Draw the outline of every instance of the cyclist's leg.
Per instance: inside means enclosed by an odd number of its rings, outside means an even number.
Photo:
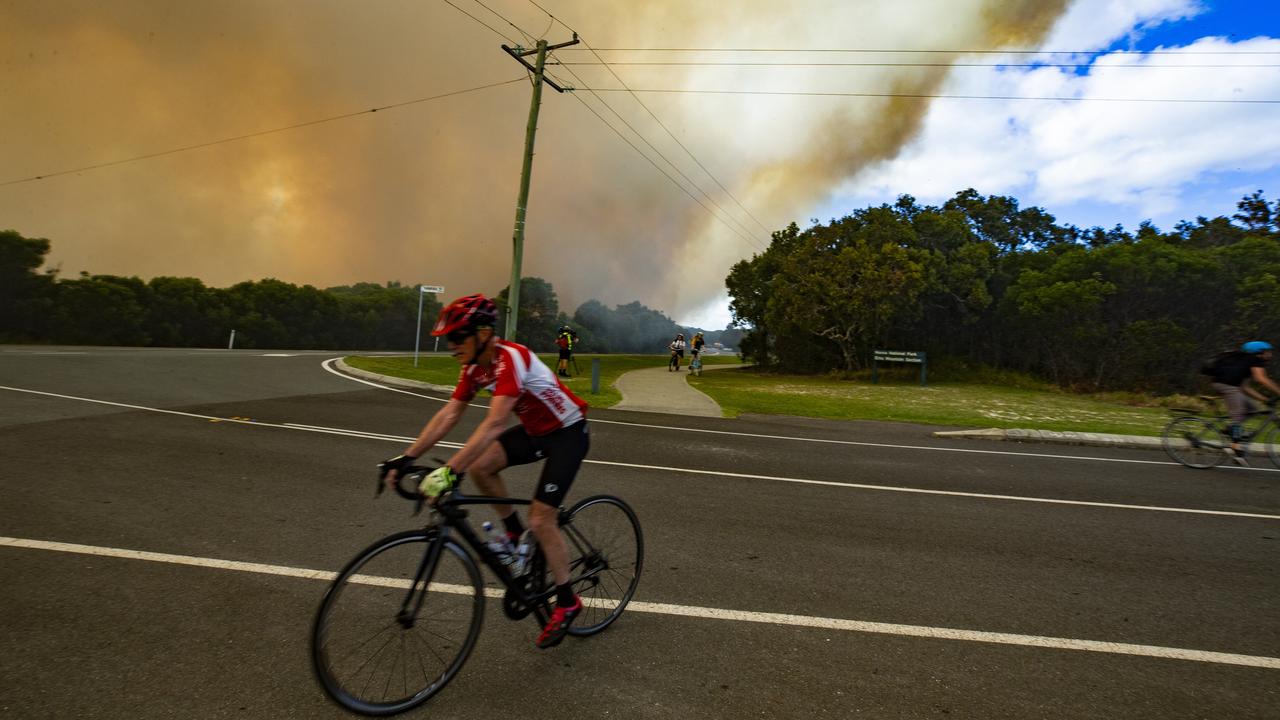
[[[509,497],[505,484],[499,472],[508,467],[530,463],[538,459],[529,438],[522,425],[516,425],[506,431],[482,453],[481,457],[468,468],[467,476],[471,478],[482,493],[491,497]],[[498,517],[505,520],[514,511],[511,505],[502,504],[492,506]]]
[[[1234,386],[1221,383],[1213,383],[1214,389],[1222,396],[1227,409],[1230,425],[1230,437],[1233,450],[1238,450],[1243,431],[1243,422],[1249,407],[1247,398],[1238,386]]]
[[[586,420],[582,421],[537,440],[546,457],[529,515],[529,524],[538,540],[557,585],[565,585],[569,580],[569,561],[567,547],[558,525],[558,511],[589,449],[590,439]]]
[[[584,606],[570,584],[570,562],[568,548],[559,526],[558,509],[573,481],[589,448],[590,440],[586,420],[582,421],[535,440],[544,451],[547,458],[529,514],[530,526],[537,539],[556,587],[556,606],[535,644],[540,648],[552,647],[562,641],[572,623]]]

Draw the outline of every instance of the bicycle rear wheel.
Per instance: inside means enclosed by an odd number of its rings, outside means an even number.
[[[484,597],[480,573],[473,558],[452,539],[445,539],[430,577],[424,579],[426,558],[438,534],[434,531],[412,531],[385,537],[362,552],[341,571],[321,602],[313,628],[312,653],[315,672],[326,694],[348,710],[367,715],[391,715],[416,707],[442,689],[459,671],[474,646],[482,625]]]
[[[1228,443],[1214,423],[1195,416],[1177,417],[1167,425],[1162,436],[1163,447],[1172,459],[1191,468],[1204,469],[1219,465],[1226,460]]]
[[[633,510],[623,501],[615,497],[602,495],[587,498],[574,505],[567,513],[562,528],[570,553],[571,582],[574,590],[582,599],[584,608],[574,625],[569,628],[569,635],[588,636],[602,631],[620,616],[635,592],[643,567],[643,536],[639,522]]]

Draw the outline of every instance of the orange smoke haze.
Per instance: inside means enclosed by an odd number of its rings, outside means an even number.
[[[195,276],[216,287],[265,276],[324,287],[361,281],[441,284],[449,295],[498,291],[509,280],[512,230],[530,88],[519,83],[84,172],[0,186],[0,227],[52,240],[51,262],[64,272]],[[209,142],[522,77],[519,66],[498,48],[504,39],[443,2],[278,0],[200,2],[6,0],[0,7],[0,183]],[[768,234],[736,206],[626,93],[600,95],[737,220],[734,232],[691,200],[582,106],[589,103],[630,138],[630,132],[588,92],[559,95],[549,90],[542,97],[523,271],[552,282],[567,313],[593,296],[609,305],[637,299],[680,320],[722,295],[728,266],[767,245]],[[1063,11],[1067,0],[918,0],[914,2],[736,2],[553,0],[541,4],[597,47],[1033,48]],[[917,133],[929,103],[919,99],[640,94],[643,101],[769,231],[807,218],[836,185],[896,153]],[[615,70],[631,88],[930,93],[944,82],[948,68],[747,68],[618,66]],[[528,31],[560,43],[571,34],[526,0],[485,3]],[[795,56],[614,53],[607,60],[804,60]],[[599,65],[552,66],[555,76],[575,86],[570,70],[591,87],[619,87]],[[454,3],[518,41],[519,32],[471,0]],[[580,47],[556,54],[564,62],[596,61]]]

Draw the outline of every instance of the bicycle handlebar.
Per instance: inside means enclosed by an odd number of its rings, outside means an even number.
[[[419,514],[426,498],[416,489],[423,476],[438,468],[432,467],[410,465],[397,474],[395,481],[391,487],[402,498],[415,502],[414,516]],[[381,495],[387,486],[385,480],[386,474],[380,472],[377,479],[377,486],[375,492],[375,498]],[[406,489],[402,482],[412,477],[411,489]]]

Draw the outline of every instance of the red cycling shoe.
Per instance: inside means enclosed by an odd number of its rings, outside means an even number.
[[[583,605],[579,597],[575,596],[575,601],[574,605],[566,607],[557,606],[553,612],[550,619],[536,641],[536,646],[541,649],[546,649],[558,645],[564,638],[573,621],[583,609]]]

